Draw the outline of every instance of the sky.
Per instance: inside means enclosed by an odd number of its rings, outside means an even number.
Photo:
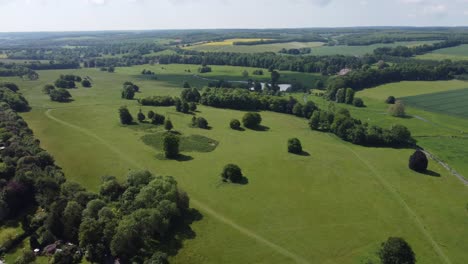
[[[384,26],[468,26],[468,0],[449,0],[445,1],[427,0],[266,0],[0,0],[0,32],[61,31],[122,30],[165,29],[200,29],[223,28],[288,28],[321,27]]]

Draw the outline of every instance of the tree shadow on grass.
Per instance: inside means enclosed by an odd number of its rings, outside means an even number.
[[[295,155],[304,156],[311,156],[309,152],[305,151],[303,151],[300,153]]]
[[[159,153],[156,155],[156,159],[164,161],[170,160],[174,160],[180,162],[184,162],[193,160],[194,158],[191,156],[180,154],[179,154],[177,158],[173,159],[169,159],[165,157],[164,153]]]
[[[246,130],[245,129],[241,127],[234,129],[233,130],[242,132]]]
[[[438,173],[431,170],[427,170],[421,173],[432,177],[440,177],[442,176]]]
[[[238,182],[234,182],[227,180],[223,179],[222,182],[230,184],[243,185],[247,185],[249,182],[248,178],[244,176],[242,176],[242,177]]]
[[[162,249],[166,253],[171,256],[175,256],[182,247],[183,249],[183,241],[196,238],[196,232],[192,229],[190,225],[197,221],[203,220],[203,216],[197,209],[191,208],[186,211],[183,214],[174,224],[170,231],[171,235],[166,236],[171,239],[163,240],[166,243],[161,243]]]
[[[261,125],[259,125],[257,126],[249,129],[256,131],[263,132],[269,131],[270,129],[269,127]]]

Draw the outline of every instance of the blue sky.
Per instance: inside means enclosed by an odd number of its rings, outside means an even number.
[[[0,0],[0,13],[2,17],[0,32],[29,31],[74,31],[97,30],[176,29],[211,28],[276,28],[299,27],[333,27],[356,26],[468,26],[468,0],[437,1],[433,0],[354,0],[237,0]]]

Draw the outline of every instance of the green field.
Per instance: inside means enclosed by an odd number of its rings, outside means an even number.
[[[58,71],[40,71],[40,81],[24,81],[17,78],[2,78],[18,83],[33,109],[22,115],[41,142],[41,146],[49,151],[63,169],[68,179],[82,184],[96,192],[102,175],[114,175],[122,180],[130,169],[146,168],[160,175],[172,175],[189,194],[192,206],[202,212],[203,218],[193,224],[194,238],[186,240],[178,255],[170,257],[173,263],[355,263],[374,258],[379,244],[390,236],[402,236],[410,243],[416,253],[418,263],[467,263],[468,226],[466,206],[468,195],[466,187],[435,162],[431,162],[429,169],[441,177],[434,177],[415,173],[407,169],[407,161],[412,149],[369,148],[352,145],[326,133],[314,132],[309,129],[306,120],[288,115],[262,111],[263,125],[270,129],[263,131],[235,131],[228,128],[231,118],[241,118],[244,112],[199,106],[197,115],[207,119],[212,129],[202,130],[188,126],[192,116],[178,113],[171,107],[140,107],[135,100],[127,101],[120,99],[121,84],[129,79],[139,85],[142,92],[137,94],[138,98],[150,95],[180,95],[182,81],[187,80],[199,87],[207,83],[184,71],[188,69],[195,73],[198,66],[184,65],[145,65],[131,68],[117,68],[114,74],[89,69]],[[213,152],[183,152],[192,159],[186,161],[170,161],[156,159],[161,150],[144,143],[141,137],[162,133],[162,127],[148,130],[147,126],[120,126],[116,110],[122,105],[127,105],[134,116],[140,108],[145,112],[152,110],[170,117],[176,130],[184,136],[201,135],[220,143]],[[404,123],[418,136],[426,130],[436,135],[455,132],[445,127],[432,128],[432,124],[415,119],[398,119],[382,114],[386,107],[380,99],[367,98],[368,108],[356,110],[352,108],[352,114],[370,122],[386,126],[395,123]],[[74,102],[63,104],[52,102],[41,91],[42,85],[52,82],[65,72],[93,78],[93,89],[80,88],[71,90]],[[248,180],[248,184],[240,186],[224,184],[220,181],[221,168],[228,163],[239,164]],[[242,67],[214,66],[209,78],[241,79]],[[286,140],[297,136],[310,156],[298,156],[286,153]],[[139,73],[144,68],[156,71],[158,81],[142,79]],[[316,79],[317,75],[283,72],[286,78]],[[444,116],[410,108],[409,114]],[[458,119],[453,117],[447,121],[453,127],[467,125],[455,123]],[[320,98],[311,97],[317,103],[324,105]],[[296,94],[297,98],[303,99],[303,94]]]
[[[416,57],[420,59],[437,60],[445,60],[447,59],[459,61],[457,60],[468,60],[468,44],[464,44],[456,47],[453,47],[436,50],[432,52],[422,55]]]
[[[468,118],[468,104],[466,103],[468,99],[468,89],[460,89],[451,91],[427,94],[416,96],[407,97],[401,98],[406,104],[429,111],[443,113],[443,114],[452,115]]]
[[[334,55],[341,54],[339,55],[361,56],[373,52],[376,48],[383,47],[411,46],[435,43],[437,41],[413,41],[411,42],[397,42],[389,44],[377,44],[365,46],[323,46],[323,43],[319,42],[313,42],[305,43],[295,42],[272,44],[246,46],[238,45],[228,45],[224,44],[214,45],[213,43],[209,43],[187,47],[189,49],[200,51],[219,52],[239,52],[244,53],[269,52],[279,52],[282,48],[286,49],[312,47],[312,51],[311,55],[316,55],[320,56],[325,55]]]

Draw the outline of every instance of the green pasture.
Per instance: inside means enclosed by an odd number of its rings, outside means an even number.
[[[456,61],[461,60],[468,60],[468,44],[464,44],[459,46],[441,49],[433,51],[429,53],[417,56],[417,58],[421,59],[434,60],[444,60],[448,59]]]
[[[229,128],[229,121],[234,118],[241,119],[244,112],[199,106],[196,115],[208,119],[211,130],[204,130],[190,127],[191,115],[179,113],[172,107],[142,107],[134,100],[121,100],[120,93],[122,82],[129,80],[140,86],[141,92],[136,97],[155,95],[179,95],[184,79],[199,88],[207,82],[193,77],[198,66],[188,65],[146,65],[130,68],[117,68],[115,73],[102,72],[96,69],[87,69],[60,71],[40,71],[40,81],[24,81],[17,78],[1,78],[17,82],[33,109],[22,115],[41,142],[41,146],[51,152],[69,180],[78,182],[96,192],[102,176],[113,175],[122,180],[130,169],[147,169],[159,175],[173,175],[191,198],[191,205],[203,215],[202,219],[191,224],[195,236],[186,240],[178,254],[170,257],[173,263],[359,263],[374,258],[380,243],[390,236],[402,236],[412,245],[419,263],[467,263],[468,227],[466,205],[468,198],[466,186],[435,162],[431,162],[429,168],[436,177],[412,172],[406,167],[411,149],[369,148],[349,144],[330,134],[310,131],[306,120],[289,115],[261,111],[265,131],[236,131]],[[142,137],[149,137],[156,141],[163,128],[144,125],[123,126],[119,124],[117,108],[126,104],[135,118],[140,109],[145,113],[151,110],[170,118],[176,130],[184,137],[199,135],[218,142],[217,148],[210,152],[182,151],[187,158],[183,161],[158,160],[159,149],[143,143]],[[388,125],[395,123],[405,123],[417,136],[426,131],[433,135],[451,134],[455,128],[463,128],[466,124],[455,124],[458,118],[449,117],[447,126],[441,115],[411,108],[407,112],[429,118],[434,115],[434,123],[440,122],[444,127],[437,127],[415,118],[397,119],[385,115],[386,106],[380,99],[362,96],[369,107],[361,109],[351,108],[352,114],[377,124]],[[41,91],[41,87],[67,73],[92,77],[93,87],[72,89],[73,102],[64,104],[52,102]],[[239,164],[249,182],[245,185],[224,184],[220,179],[221,169],[228,163]],[[213,72],[205,76],[241,81],[244,67],[213,66]],[[287,139],[298,137],[308,155],[298,156],[287,153]],[[295,78],[310,81],[316,80],[319,76],[300,73],[282,72],[282,78]],[[139,74],[143,68],[155,71],[159,80],[147,80]],[[325,107],[327,103],[318,97],[295,94],[299,100],[310,99]]]

